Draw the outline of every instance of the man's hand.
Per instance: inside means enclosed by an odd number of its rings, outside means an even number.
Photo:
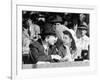
[[[61,56],[57,55],[51,55],[52,59],[56,59],[60,60],[61,58]]]

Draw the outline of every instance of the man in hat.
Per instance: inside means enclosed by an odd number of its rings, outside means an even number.
[[[54,44],[56,43],[57,39],[55,32],[49,31],[50,30],[46,31],[45,32],[41,34],[41,39],[38,40],[38,41],[31,43],[29,47],[30,47],[30,55],[33,61],[33,63],[37,63],[38,64],[40,62],[45,62],[43,63],[50,62],[54,62],[53,57],[54,56],[50,56],[55,54],[56,56],[57,52],[56,47]]]
[[[78,57],[80,57],[84,59],[84,58],[87,59],[89,58],[89,52],[88,54],[89,50],[89,37],[85,34],[87,34],[87,30],[88,30],[87,26],[83,25],[79,25],[81,26],[77,28],[81,31],[81,37],[78,39],[77,48],[78,49],[77,52]]]
[[[61,16],[57,15],[56,16],[52,21],[51,19],[51,23],[53,23],[53,26],[52,27],[54,28],[57,35],[59,39],[62,39],[63,32],[64,30],[68,30],[68,28],[60,23],[64,22],[63,21]]]

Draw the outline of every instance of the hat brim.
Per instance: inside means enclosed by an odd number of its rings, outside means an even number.
[[[83,27],[78,27],[78,29],[85,30],[87,30],[87,28]]]
[[[52,23],[62,23],[62,21],[49,21]]]
[[[44,36],[51,35],[56,36],[56,33],[42,33],[38,35]]]

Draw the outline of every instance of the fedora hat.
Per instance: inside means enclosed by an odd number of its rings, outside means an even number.
[[[52,24],[48,23],[44,25],[44,29],[42,33],[40,34],[41,36],[44,35],[56,35],[56,34],[52,26]]]
[[[61,16],[57,15],[53,20],[50,21],[53,23],[57,23],[58,21],[58,23],[63,21]]]
[[[88,29],[86,25],[81,25],[77,28],[83,30],[87,30]]]

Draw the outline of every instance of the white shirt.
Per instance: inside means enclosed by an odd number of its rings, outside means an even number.
[[[44,49],[44,53],[47,55],[48,55],[48,51],[49,47],[45,44],[43,44]]]
[[[81,56],[81,51],[84,50],[88,50],[89,42],[89,37],[85,35],[86,36],[84,36],[79,39],[78,38],[76,43],[77,49],[77,56]]]

